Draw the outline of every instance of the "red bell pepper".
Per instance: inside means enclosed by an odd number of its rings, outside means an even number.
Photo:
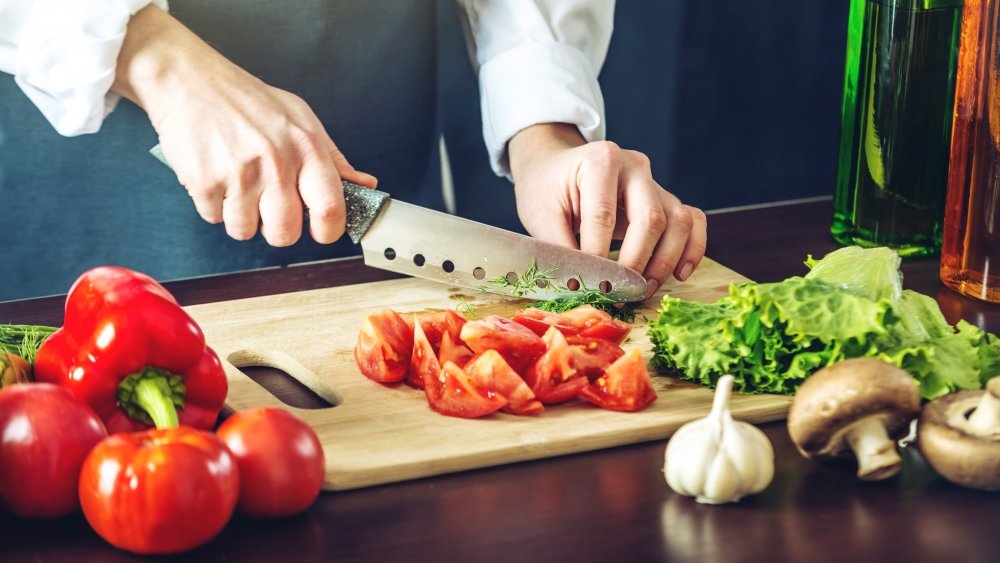
[[[47,338],[39,350],[34,367],[36,380],[64,386],[93,408],[111,433],[141,430],[153,425],[164,429],[179,424],[205,429],[213,428],[226,396],[228,387],[225,373],[217,354],[207,346],[202,331],[165,288],[147,275],[120,267],[100,267],[85,272],[73,285],[66,301],[64,326]]]

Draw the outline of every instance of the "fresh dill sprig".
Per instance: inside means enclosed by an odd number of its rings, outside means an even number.
[[[0,324],[0,352],[18,355],[33,364],[38,349],[46,338],[54,332],[57,328],[44,326]]]
[[[477,318],[478,314],[474,311],[471,305],[468,301],[460,297],[457,299],[458,303],[455,308],[457,310],[464,310],[470,318]]]
[[[554,300],[537,300],[527,306],[556,313],[564,312],[583,305],[589,305],[608,313],[614,318],[630,323],[634,322],[639,303],[619,303],[600,290],[592,288],[588,288],[582,279],[578,277],[579,289],[573,290],[567,288],[559,288],[562,294]]]
[[[506,277],[502,276],[489,280],[489,283],[497,287],[510,288],[513,296],[522,297],[552,283],[553,278],[552,274],[556,271],[556,268],[550,268],[543,270],[539,270],[537,266],[536,260],[532,260],[531,265],[513,282]]]

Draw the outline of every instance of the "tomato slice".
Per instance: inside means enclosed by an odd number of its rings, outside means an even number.
[[[514,316],[514,320],[530,329],[538,335],[543,335],[550,327],[554,327],[567,336],[573,336],[577,335],[592,338],[599,338],[619,344],[626,338],[632,328],[630,324],[613,318],[610,314],[588,305],[583,305],[562,313],[555,313],[532,308],[527,308],[520,311]]]
[[[443,365],[449,361],[460,367],[464,368],[474,354],[464,343],[459,340],[457,336],[453,338],[449,331],[443,334],[438,354],[439,364]]]
[[[522,310],[514,315],[513,320],[521,324],[530,329],[538,335],[543,336],[548,329],[553,326],[565,335],[575,335],[579,333],[579,328],[573,325],[559,313],[557,313],[529,307]]]
[[[448,362],[443,365],[441,373],[440,393],[431,394],[429,383],[427,389],[427,395],[431,408],[444,415],[466,418],[476,418],[492,414],[507,404],[507,399],[494,391],[485,389],[475,384],[463,370],[452,362]]]
[[[432,395],[441,395],[441,366],[422,326],[419,321],[414,325],[413,338],[413,346],[408,376],[406,382],[410,386],[420,389],[424,389],[430,402]]]
[[[592,384],[583,389],[580,395],[589,402],[610,410],[633,412],[641,410],[656,400],[657,396],[653,387],[644,361],[638,348],[634,348],[611,365],[602,376],[598,377]]]
[[[361,372],[367,377],[375,381],[383,383],[399,382],[406,378],[413,347],[413,332],[402,317],[394,311],[388,309],[367,315],[360,330],[354,352],[354,358]]]
[[[629,323],[615,319],[608,313],[588,305],[583,305],[562,313],[561,314],[565,322],[577,328],[580,336],[604,339],[620,345],[629,334],[632,327]]]
[[[544,407],[522,378],[511,368],[498,352],[494,350],[487,350],[472,358],[465,366],[464,370],[471,380],[482,388],[492,390],[506,398],[508,402],[502,409],[506,412],[519,415],[533,415],[544,411]]]
[[[438,352],[444,333],[450,334],[453,342],[457,342],[460,337],[461,330],[466,320],[453,310],[419,313],[405,316],[405,320],[412,332],[414,328],[414,317],[419,321],[433,349]]]
[[[493,315],[481,319],[469,321],[461,328],[461,340],[475,352],[480,353],[490,349],[496,350],[513,369],[520,373],[545,352],[546,346],[540,337],[529,329],[520,324],[501,316]]]
[[[569,400],[579,395],[583,388],[589,384],[587,378],[580,376],[577,371],[572,365],[572,354],[565,336],[555,327],[550,327],[542,338],[547,347],[546,351],[542,355],[525,373],[525,380],[538,399],[544,404],[548,405],[561,403]]]
[[[626,353],[618,344],[599,338],[590,338],[576,335],[565,337],[570,347],[572,365],[578,373],[592,381],[602,375],[611,364]]]

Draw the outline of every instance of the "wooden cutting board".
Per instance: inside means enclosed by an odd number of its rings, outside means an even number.
[[[429,409],[423,393],[403,385],[384,386],[362,377],[351,355],[364,315],[387,307],[403,313],[456,308],[464,299],[479,316],[491,314],[511,315],[526,302],[410,278],[191,306],[187,308],[205,332],[209,343],[225,362],[230,387],[226,405],[237,411],[259,406],[282,406],[312,424],[323,444],[326,457],[326,489],[341,490],[640,442],[665,439],[683,424],[709,413],[713,391],[669,377],[653,375],[658,400],[639,413],[619,413],[598,408],[581,401],[550,407],[539,416],[523,417],[499,413],[482,419],[468,420],[442,416]],[[287,406],[237,368],[248,366],[268,366],[284,370],[334,406],[326,409],[298,409]],[[687,283],[668,282],[659,292],[691,300],[713,301],[727,293],[730,282],[743,282],[746,278],[706,258]],[[732,407],[735,418],[757,423],[784,419],[790,398],[765,395],[745,396],[733,396]],[[640,311],[634,329],[623,347],[639,347],[648,361],[651,351],[643,316],[655,319],[657,298]]]

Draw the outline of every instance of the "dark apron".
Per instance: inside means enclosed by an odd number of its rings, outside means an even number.
[[[211,225],[201,220],[185,190],[177,184],[175,174],[147,154],[158,139],[143,111],[124,99],[106,120],[98,134],[67,138],[59,136],[17,87],[12,76],[0,74],[0,224],[5,225],[0,264],[0,300],[67,292],[73,280],[89,267],[107,264],[127,266],[166,280],[361,254],[346,238],[332,245],[316,245],[305,232],[300,243],[288,248],[272,248],[259,236],[240,243],[227,237],[223,225]],[[435,0],[301,0],[293,3],[262,0],[172,0],[170,12],[234,62],[274,86],[304,97],[353,166],[379,177],[379,187],[397,198],[438,209],[443,207],[436,150],[435,77]]]

